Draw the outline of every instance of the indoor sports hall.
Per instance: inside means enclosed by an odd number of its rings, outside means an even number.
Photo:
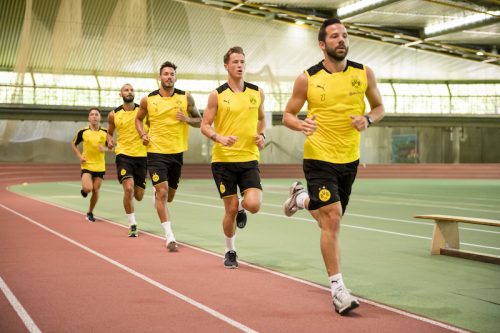
[[[500,95],[500,5],[498,1],[402,0],[36,0],[0,0],[0,281],[0,332],[487,332],[498,332],[500,327]],[[258,213],[247,212],[247,225],[236,230],[238,269],[225,269],[226,246],[221,222],[226,210],[211,172],[214,145],[221,143],[191,126],[176,198],[166,204],[179,249],[167,251],[164,229],[159,222],[152,173],[148,173],[142,201],[133,201],[138,237],[130,237],[130,222],[124,210],[124,189],[118,180],[122,170],[115,165],[116,147],[102,149],[106,170],[93,213],[96,222],[89,221],[88,209],[92,194],[82,198],[81,164],[71,146],[82,129],[91,126],[90,108],[99,107],[101,128],[108,128],[108,115],[125,102],[120,89],[128,84],[134,88],[132,102],[138,104],[164,85],[157,72],[165,61],[176,63],[176,88],[189,93],[201,115],[210,110],[209,95],[228,81],[230,71],[222,59],[227,50],[237,45],[244,49],[244,81],[257,85],[266,96],[262,104],[265,123],[259,160],[262,200]],[[341,272],[347,288],[359,301],[359,307],[343,315],[336,314],[320,245],[322,228],[305,208],[287,218],[283,210],[293,182],[307,183],[302,167],[309,136],[282,123],[302,74],[312,76],[307,70],[325,58],[317,37],[322,23],[330,17],[338,17],[348,33],[348,60],[371,68],[383,104],[384,118],[367,122],[360,135],[359,163],[348,206],[340,224]],[[309,98],[296,115],[301,122],[310,119]],[[365,116],[372,106],[365,97]],[[360,83],[356,80],[350,83],[354,90]]]

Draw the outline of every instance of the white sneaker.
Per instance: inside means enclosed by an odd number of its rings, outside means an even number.
[[[178,245],[175,239],[176,238],[166,239],[166,246],[169,252],[177,252],[178,250]]]
[[[358,307],[360,304],[358,300],[350,294],[350,291],[343,286],[342,286],[334,290],[333,299],[333,304],[335,308],[336,312],[337,312],[341,315],[347,314],[350,311]]]
[[[304,187],[300,181],[298,181],[293,183],[290,187],[289,192],[289,198],[284,202],[283,207],[284,214],[288,217],[292,216],[294,214],[300,209],[297,204],[296,200],[297,196],[301,193],[304,193],[305,191]]]

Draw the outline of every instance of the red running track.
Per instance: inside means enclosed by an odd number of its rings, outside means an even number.
[[[68,166],[41,166],[20,166],[0,165],[0,219],[1,223],[0,244],[0,284],[5,284],[0,295],[0,332],[26,332],[30,331],[55,332],[206,332],[333,332],[460,332],[464,330],[363,300],[360,307],[347,316],[339,316],[332,308],[329,292],[326,288],[242,263],[237,271],[224,269],[219,255],[181,244],[179,253],[167,253],[163,239],[143,233],[137,238],[128,238],[124,227],[107,221],[85,222],[83,214],[15,194],[6,188],[10,185],[24,182],[74,180],[78,178],[78,166],[68,170]],[[26,312],[16,312],[6,294],[14,295],[18,303]],[[29,325],[30,318],[35,325]]]

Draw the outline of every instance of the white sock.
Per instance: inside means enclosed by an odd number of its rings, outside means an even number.
[[[297,205],[299,209],[304,209],[305,207],[305,200],[309,197],[307,193],[308,192],[303,192],[298,195],[297,194],[296,201]]]
[[[135,214],[136,213],[129,213],[131,214],[126,214],[128,219],[129,226],[134,225],[136,225]]]
[[[337,273],[337,274],[330,276],[329,275],[329,279],[331,286],[331,290],[333,296],[334,292],[335,291],[340,287],[345,287],[342,277],[342,275],[341,273]]]
[[[231,251],[236,251],[235,244],[235,235],[231,236],[233,237],[229,237],[225,236],[226,250],[226,252]]]
[[[239,211],[244,210],[243,206],[242,205],[243,197],[239,199],[238,210]]]
[[[168,221],[161,223],[163,227],[165,232],[166,238],[168,242],[175,241],[175,239],[171,226],[171,221]]]

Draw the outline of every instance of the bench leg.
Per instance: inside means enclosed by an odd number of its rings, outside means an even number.
[[[440,248],[448,248],[459,249],[459,243],[458,222],[440,222],[436,221],[433,232],[431,248],[431,254],[436,255],[440,255]]]

